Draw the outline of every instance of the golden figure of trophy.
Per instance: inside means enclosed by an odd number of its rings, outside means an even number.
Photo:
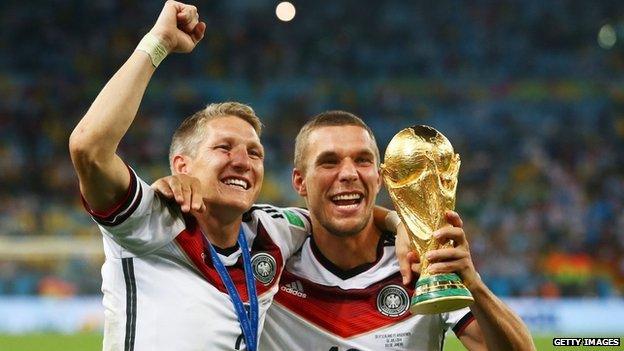
[[[457,274],[428,274],[427,269],[429,263],[425,256],[428,251],[445,247],[452,247],[452,241],[441,245],[431,234],[436,230],[446,225],[445,212],[454,209],[460,162],[460,156],[454,153],[452,145],[444,135],[435,129],[428,126],[419,125],[404,129],[395,135],[388,146],[381,167],[383,178],[395,208],[407,230],[412,248],[417,251],[421,259],[421,271],[410,306],[410,312],[414,314],[430,314],[441,313],[466,307],[474,301],[470,293]]]

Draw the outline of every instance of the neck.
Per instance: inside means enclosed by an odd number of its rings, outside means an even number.
[[[372,219],[360,233],[345,237],[334,235],[328,231],[314,218],[312,217],[314,242],[319,250],[329,261],[342,270],[348,270],[367,263],[375,262],[377,258],[377,248],[381,233],[374,225]]]
[[[236,244],[238,237],[238,232],[242,222],[242,218],[241,214],[235,215],[230,211],[227,213],[221,213],[221,211],[215,211],[211,209],[207,209],[203,214],[192,213],[196,220],[202,231],[206,236],[210,243],[220,248],[228,248],[233,246]]]

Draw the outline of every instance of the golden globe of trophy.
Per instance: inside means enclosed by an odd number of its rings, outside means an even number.
[[[394,136],[387,148],[381,168],[383,178],[395,208],[407,230],[412,248],[418,252],[421,260],[421,271],[410,306],[410,312],[414,314],[433,314],[447,312],[468,306],[475,300],[456,273],[437,274],[429,274],[427,270],[429,263],[424,254],[429,251],[453,246],[452,242],[441,244],[431,235],[434,231],[446,225],[445,212],[454,209],[460,159],[446,137],[434,128],[422,125],[418,125],[402,130]]]

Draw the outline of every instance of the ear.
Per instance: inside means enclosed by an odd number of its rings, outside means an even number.
[[[383,185],[382,171],[380,167],[378,167],[377,172],[378,179],[377,180],[377,188],[376,193],[379,193]]]
[[[176,155],[173,159],[173,170],[175,174],[188,174],[190,171],[190,158],[184,155]]]
[[[303,197],[307,196],[307,192],[305,179],[303,174],[301,170],[294,168],[292,174],[292,184],[294,189],[299,195]]]

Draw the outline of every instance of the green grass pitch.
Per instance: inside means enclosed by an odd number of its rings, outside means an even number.
[[[41,334],[7,335],[0,335],[0,351],[96,351],[101,350],[102,336],[97,333],[83,333],[64,335],[65,334],[43,333]],[[588,348],[562,347],[558,347],[552,346],[552,340],[553,336],[536,336],[535,339],[537,350],[571,351],[574,350],[589,350]],[[458,340],[453,337],[447,337],[445,344],[444,351],[458,351],[465,350]],[[600,351],[622,350],[622,347],[599,347]]]
[[[0,334],[0,351],[91,351],[102,350],[102,335],[98,333],[56,334],[58,333],[34,333],[32,334],[26,334],[12,335]]]

